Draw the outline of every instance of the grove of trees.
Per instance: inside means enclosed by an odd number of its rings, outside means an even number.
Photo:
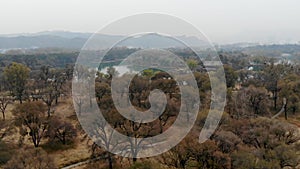
[[[189,134],[176,146],[169,151],[155,157],[141,159],[137,158],[141,147],[145,145],[144,138],[155,136],[167,131],[174,123],[181,108],[193,102],[182,102],[178,83],[168,73],[155,69],[146,69],[135,76],[131,81],[129,87],[129,98],[131,103],[137,110],[144,111],[151,110],[149,95],[155,89],[160,89],[166,96],[167,103],[164,111],[155,121],[146,123],[138,123],[125,118],[117,111],[112,98],[113,92],[123,92],[123,88],[117,88],[117,91],[111,91],[112,78],[116,76],[121,84],[123,79],[129,75],[119,73],[114,67],[110,67],[107,72],[92,70],[82,67],[77,67],[82,70],[73,70],[74,53],[56,54],[44,54],[38,59],[33,56],[14,56],[10,58],[16,62],[4,62],[7,56],[0,56],[0,62],[2,67],[0,89],[0,111],[2,117],[0,123],[0,168],[10,169],[33,168],[53,169],[83,162],[82,168],[116,168],[141,169],[177,168],[184,169],[194,168],[209,169],[243,169],[248,168],[259,169],[296,168],[300,166],[299,154],[300,150],[299,116],[300,104],[300,66],[295,63],[275,63],[272,57],[262,58],[258,56],[249,55],[245,52],[237,51],[220,51],[220,57],[223,63],[226,77],[227,93],[227,103],[220,124],[210,139],[200,145],[198,141],[199,133],[204,125],[213,95],[211,91],[209,76],[201,62],[195,59],[195,54],[186,49],[171,49],[185,60],[192,71],[198,86],[201,103],[198,116],[195,125]],[[74,111],[74,106],[78,108],[77,116],[84,117],[88,112],[94,97],[105,119],[85,119],[85,122],[94,124],[97,128],[88,129],[95,137],[90,139],[80,125]],[[85,95],[71,96],[71,83],[73,76],[83,76],[95,83],[95,89],[87,88]],[[123,58],[140,49],[117,48],[109,53],[110,58],[105,59],[110,63]],[[55,156],[68,151],[74,154],[84,152],[83,148],[88,152],[88,156],[64,164]],[[120,140],[113,142],[111,139],[113,134],[108,132],[107,123],[117,132],[135,138],[141,138],[139,143],[131,140]],[[118,149],[124,145],[132,145],[123,148],[124,153],[128,153],[134,158],[124,158],[105,151]],[[52,64],[39,64],[38,60],[43,58],[50,62],[53,55],[64,63],[51,62]],[[156,99],[152,104],[160,105],[164,101]],[[252,62],[260,67],[256,69],[250,69]],[[189,119],[189,112],[185,118]],[[94,89],[95,96],[91,94]]]

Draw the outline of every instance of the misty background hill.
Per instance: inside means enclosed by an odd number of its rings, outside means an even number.
[[[85,33],[62,31],[47,31],[43,32],[29,34],[18,34],[4,35],[0,35],[0,50],[11,49],[15,49],[48,48],[54,48],[77,49],[81,49],[85,43],[93,34],[91,33]],[[147,42],[145,43],[144,39],[137,38],[129,39],[127,45],[134,47],[146,48],[150,46],[153,47],[177,47],[178,43],[173,41],[164,40],[164,38],[158,38],[158,36],[152,35],[148,35],[146,40]],[[117,40],[124,37],[123,36],[111,35],[97,34],[97,38],[102,40],[96,43],[102,46],[100,48],[105,48],[110,47],[106,44],[111,44]],[[179,36],[175,37],[193,46],[199,46],[199,44],[205,43],[195,37],[189,36]]]

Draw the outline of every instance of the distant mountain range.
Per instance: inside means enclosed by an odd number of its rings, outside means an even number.
[[[4,35],[0,35],[0,50],[17,49],[47,48],[54,48],[77,49],[81,49],[86,42],[93,34],[91,33],[84,33],[61,31],[47,31],[43,32],[29,34],[18,34]],[[147,35],[147,37],[143,37],[146,39],[134,38],[131,39],[126,42],[127,46],[144,48],[153,47],[177,47],[179,43],[172,40],[167,40],[164,38],[159,38],[157,35],[153,34],[151,35]],[[107,48],[117,40],[124,38],[123,36],[111,35],[97,34],[97,45],[101,46],[101,48]],[[205,44],[204,42],[192,36],[179,36],[175,37],[185,42],[191,46],[199,46],[199,44]]]

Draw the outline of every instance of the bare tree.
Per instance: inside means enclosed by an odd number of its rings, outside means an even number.
[[[53,105],[53,103],[57,104],[58,103],[58,99],[62,93],[63,92],[63,88],[67,79],[67,77],[66,73],[62,70],[51,70],[49,66],[43,66],[40,71],[39,78],[36,85],[40,86],[39,87],[41,98],[48,108],[48,116],[52,115],[51,114],[51,109]]]
[[[1,96],[0,97],[0,110],[2,114],[3,120],[5,120],[5,115],[8,104],[12,101],[11,100],[8,96],[3,96],[5,95]]]
[[[16,125],[19,127],[21,135],[26,136],[26,135],[30,136],[33,143],[35,147],[38,147],[42,138],[45,136],[47,128],[48,128],[48,119],[45,114],[46,114],[46,109],[45,105],[41,102],[26,102],[26,103],[18,105],[17,105],[13,111],[13,113],[16,118]]]
[[[93,158],[100,157],[107,159],[108,163],[109,169],[112,169],[113,167],[114,155],[109,152],[111,152],[119,148],[120,145],[121,147],[121,140],[117,140],[113,139],[113,136],[115,132],[115,130],[110,130],[107,126],[108,124],[106,123],[108,122],[103,119],[96,119],[91,122],[93,125],[91,126],[95,126],[93,128],[89,129],[90,133],[93,137],[92,141],[94,142],[92,146],[91,145],[92,155]],[[104,147],[106,151],[105,151],[100,147]]]
[[[51,138],[52,140],[57,139],[63,144],[67,144],[65,143],[70,142],[77,136],[77,134],[76,130],[72,124],[64,120],[60,119],[57,117],[52,117],[49,121],[49,126],[47,132],[47,136]]]
[[[14,127],[12,123],[13,122],[8,121],[4,121],[0,123],[0,141],[6,136],[15,130],[13,130]]]
[[[79,116],[81,116],[83,107],[84,107],[84,103],[85,97],[84,99],[85,96],[74,95],[72,96],[73,98],[74,103],[75,101],[75,106],[77,106],[77,112]]]
[[[47,112],[49,118],[51,115],[51,109],[53,105],[54,101],[56,98],[57,94],[55,90],[52,86],[47,86],[49,87],[44,88],[41,94],[42,94],[41,98],[43,102],[47,105]]]

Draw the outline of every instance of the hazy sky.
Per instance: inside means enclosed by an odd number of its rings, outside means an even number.
[[[134,14],[149,12],[155,12],[169,14],[183,19],[191,23],[204,32],[212,41],[221,43],[242,42],[248,41],[255,42],[267,42],[271,41],[278,42],[295,42],[300,41],[300,0],[146,0],[47,0],[0,0],[0,34],[25,33],[36,32],[48,30],[61,30],[85,32],[95,32],[111,22],[120,18]]]

